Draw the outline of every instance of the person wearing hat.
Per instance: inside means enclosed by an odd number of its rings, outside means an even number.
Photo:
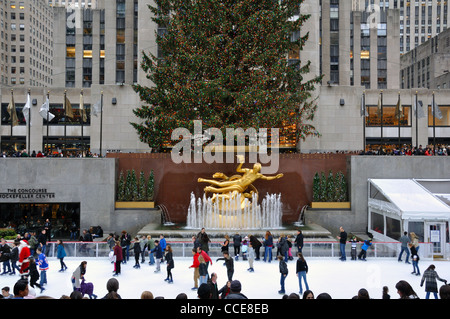
[[[236,280],[234,280],[231,282],[230,289],[230,293],[223,299],[248,299],[245,295],[241,293],[241,285],[240,281]]]
[[[26,279],[29,274],[29,269],[28,271],[29,265],[29,259],[28,259],[31,255],[30,248],[28,244],[27,240],[22,240],[20,241],[19,250],[19,262],[20,268],[19,272],[21,275],[23,280],[25,277]]]

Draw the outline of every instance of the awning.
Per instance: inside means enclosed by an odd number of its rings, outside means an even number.
[[[369,179],[370,185],[376,188],[383,196],[383,200],[371,198],[371,195],[369,191],[369,206],[376,208],[383,208],[383,210],[388,210],[399,215],[403,219],[426,220],[450,220],[450,206],[436,196],[420,184],[414,179]]]

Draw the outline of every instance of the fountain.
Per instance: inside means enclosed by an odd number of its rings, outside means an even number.
[[[212,185],[205,187],[203,197],[198,199],[192,192],[188,210],[187,223],[186,229],[198,229],[204,227],[212,230],[235,229],[244,229],[248,230],[259,229],[282,229],[282,211],[281,194],[267,194],[260,204],[258,204],[258,191],[251,183],[258,179],[269,180],[281,178],[284,174],[279,174],[275,176],[265,176],[260,173],[261,165],[257,162],[252,169],[241,168],[244,162],[243,157],[238,156],[240,163],[236,171],[244,174],[228,177],[222,173],[215,173],[212,177],[221,179],[221,181],[199,178],[198,182],[207,182]],[[207,196],[209,192],[214,193],[212,197]]]
[[[224,200],[221,206],[219,202],[213,202],[212,198],[207,198],[205,194],[202,198],[196,198],[193,192],[191,195],[190,204],[188,209],[187,224],[186,229],[198,229],[204,227],[211,230],[228,229],[245,229],[249,230],[258,229],[282,229],[282,206],[280,194],[267,194],[259,206],[257,202],[257,194],[253,194],[251,201],[247,198],[243,199],[246,205],[243,209],[240,205],[242,195],[239,194],[231,199]]]

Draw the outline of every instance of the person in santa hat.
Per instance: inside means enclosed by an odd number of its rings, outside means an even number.
[[[21,274],[22,278],[26,278],[29,274],[29,270],[26,269],[29,268],[29,259],[27,259],[31,256],[30,247],[28,244],[27,240],[22,240],[20,241],[19,250],[19,262],[20,268],[19,273]]]

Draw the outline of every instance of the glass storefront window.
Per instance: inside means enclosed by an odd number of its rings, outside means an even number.
[[[383,126],[398,126],[398,116],[396,116],[396,106],[383,106]],[[381,126],[381,114],[379,114],[377,106],[368,106],[367,108],[369,116],[366,119],[366,126]],[[402,117],[400,117],[400,126],[404,127],[411,126],[411,106],[403,106]]]

